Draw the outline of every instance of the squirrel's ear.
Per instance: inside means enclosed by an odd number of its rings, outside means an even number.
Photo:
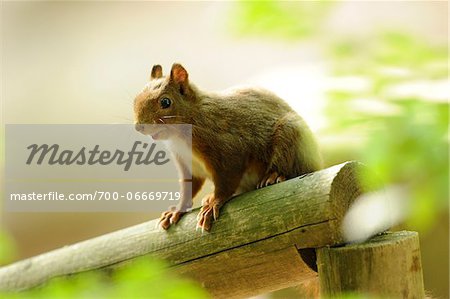
[[[164,75],[162,73],[162,69],[161,65],[155,65],[152,67],[150,79],[152,80],[155,79],[160,78]]]
[[[178,84],[182,87],[187,87],[188,85],[188,74],[187,72],[181,64],[175,63],[172,67],[170,77],[170,81],[174,82],[174,83]]]

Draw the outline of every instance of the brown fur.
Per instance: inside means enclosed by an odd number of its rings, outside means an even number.
[[[256,88],[248,88],[216,93],[201,91],[188,81],[188,72],[179,64],[174,64],[169,77],[162,77],[162,68],[155,66],[152,71],[151,81],[136,98],[134,107],[137,124],[164,124],[183,123],[192,124],[192,147],[193,155],[199,158],[210,177],[202,173],[193,173],[192,197],[198,192],[206,178],[210,178],[214,183],[215,191],[203,204],[199,217],[199,226],[207,230],[211,228],[212,219],[218,218],[219,208],[239,190],[248,191],[240,185],[247,172],[257,176],[258,180],[251,189],[255,189],[258,185],[262,187],[320,169],[321,159],[316,143],[311,132],[303,120],[281,99],[269,91]],[[179,208],[161,218],[161,225],[165,228],[178,221],[180,212],[185,213],[187,208]],[[166,96],[172,101],[172,105],[165,109],[161,108],[159,101]],[[183,179],[190,176],[183,161],[178,159]],[[192,207],[192,203],[182,205]]]

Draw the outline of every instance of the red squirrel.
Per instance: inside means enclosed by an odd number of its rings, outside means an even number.
[[[284,181],[317,170],[321,169],[321,157],[315,140],[311,131],[303,120],[287,103],[271,92],[258,88],[245,88],[214,92],[201,90],[190,82],[187,71],[182,65],[174,63],[169,76],[163,76],[161,65],[154,65],[151,71],[150,80],[143,90],[135,99],[134,106],[136,129],[142,133],[163,140],[172,138],[165,130],[152,131],[146,128],[145,124],[192,124],[192,167],[188,166],[182,154],[178,154],[175,146],[172,148],[181,177],[181,191],[182,197],[177,207],[172,208],[162,214],[158,224],[166,230],[192,208],[192,199],[200,190],[206,179],[212,180],[215,191],[203,199],[197,226],[209,232],[213,223],[219,216],[220,208],[235,195]],[[191,191],[182,183],[191,180],[192,184]]]

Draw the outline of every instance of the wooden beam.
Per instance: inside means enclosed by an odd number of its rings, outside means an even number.
[[[62,248],[0,268],[0,291],[24,290],[39,285],[54,277],[109,267],[144,255],[167,260],[171,265],[173,271],[187,275],[201,282],[206,289],[215,297],[227,298],[249,296],[297,285],[303,281],[316,277],[316,273],[310,269],[300,256],[298,249],[313,248],[342,243],[343,239],[340,227],[342,219],[350,204],[361,193],[356,174],[361,164],[354,162],[348,162],[301,177],[268,187],[243,194],[233,199],[222,208],[220,218],[214,224],[210,234],[195,230],[198,209],[184,216],[178,224],[167,231],[156,228],[157,219]]]
[[[388,233],[377,236],[362,244],[352,244],[337,248],[324,247],[317,251],[321,295],[331,298],[347,293],[356,293],[366,296],[372,296],[378,298],[425,298],[418,233],[403,231],[402,232]]]

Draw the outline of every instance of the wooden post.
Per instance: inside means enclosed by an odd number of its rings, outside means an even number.
[[[384,298],[425,298],[423,280],[418,233],[403,231],[402,232],[388,233],[377,236],[366,242],[361,244],[346,245],[342,247],[325,247],[317,250],[318,265],[321,295],[328,297],[334,297],[346,293],[354,293],[377,296]]]
[[[298,249],[315,248],[342,243],[341,225],[342,219],[354,199],[361,194],[356,175],[360,165],[355,162],[348,162],[301,177],[268,187],[243,194],[233,199],[222,208],[220,218],[214,224],[211,233],[195,231],[198,209],[185,215],[177,225],[166,231],[156,227],[158,220],[154,220],[59,249],[0,268],[0,291],[22,290],[39,285],[54,277],[116,266],[142,256],[164,259],[170,263],[173,271],[187,275],[197,280],[215,297],[224,298],[245,297],[293,286],[317,276],[303,260]]]

